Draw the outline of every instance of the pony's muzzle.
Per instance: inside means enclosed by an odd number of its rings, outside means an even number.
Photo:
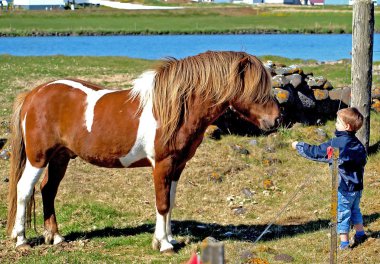
[[[273,120],[273,118],[271,121],[267,120],[263,120],[261,123],[260,128],[266,131],[272,131],[278,129],[278,128],[282,123],[283,119],[281,114],[280,116],[279,116]]]

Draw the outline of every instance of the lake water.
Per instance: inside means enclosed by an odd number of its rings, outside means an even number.
[[[312,59],[320,61],[332,61],[342,59],[349,59],[352,48],[352,41],[351,34],[310,34],[306,35],[300,34],[254,34],[250,35],[159,35],[137,36],[81,36],[59,37],[0,37],[0,54],[7,54],[19,56],[42,56],[55,55],[78,56],[126,56],[134,58],[153,59],[159,59],[169,56],[180,58],[197,54],[209,50],[223,50],[244,51],[258,56],[267,55],[283,56],[289,58]],[[374,41],[374,61],[380,61],[380,53],[375,49],[380,49],[380,41],[379,34],[375,34]]]

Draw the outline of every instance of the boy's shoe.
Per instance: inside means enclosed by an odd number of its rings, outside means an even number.
[[[339,251],[347,251],[352,249],[347,245],[348,246],[339,246],[338,250],[339,248]]]
[[[366,241],[368,238],[368,237],[365,233],[363,236],[357,237],[355,234],[352,238],[350,242],[351,242],[350,245],[351,243],[350,247],[353,248],[354,248]]]

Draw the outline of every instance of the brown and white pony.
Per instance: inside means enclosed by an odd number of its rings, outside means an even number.
[[[30,207],[35,185],[46,168],[46,174],[41,184],[44,219],[44,235],[46,243],[60,243],[64,239],[58,232],[54,204],[55,197],[61,180],[64,176],[69,160],[78,156],[91,164],[111,168],[152,166],[156,200],[156,226],[152,244],[154,248],[164,252],[173,250],[174,241],[171,230],[171,211],[174,204],[177,183],[187,161],[191,159],[202,141],[205,129],[229,107],[233,108],[248,120],[263,129],[269,129],[277,125],[280,112],[277,104],[271,96],[271,78],[261,62],[255,57],[243,52],[208,52],[179,60],[172,58],[166,59],[155,71],[147,71],[135,80],[131,90],[107,90],[89,82],[71,79],[58,80],[41,85],[18,97],[14,107],[12,153],[7,230],[8,234],[17,241],[15,246],[28,247],[25,235],[25,222],[30,213]]]

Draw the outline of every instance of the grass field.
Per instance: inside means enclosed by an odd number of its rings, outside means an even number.
[[[0,16],[0,35],[8,36],[43,35],[108,35],[131,34],[186,34],[251,33],[352,33],[352,9],[348,7],[329,7],[261,6],[213,5],[185,5],[183,10],[153,11],[112,10],[101,8],[89,8],[77,10],[73,12],[68,10],[52,11],[21,11],[3,12]],[[375,22],[380,18],[380,14],[375,12]],[[380,26],[375,24],[375,31],[380,33]]]
[[[60,187],[56,201],[57,216],[60,230],[68,242],[57,246],[43,245],[41,237],[42,230],[41,197],[37,187],[36,201],[37,225],[38,234],[28,230],[28,238],[32,239],[33,249],[26,253],[17,252],[12,241],[5,236],[7,181],[9,170],[9,161],[0,159],[0,263],[185,263],[193,252],[198,252],[202,239],[211,236],[224,243],[227,263],[243,263],[243,255],[255,256],[271,263],[284,263],[276,259],[283,253],[293,258],[292,263],[329,263],[329,253],[330,175],[326,165],[304,160],[289,148],[292,140],[305,140],[312,143],[318,143],[327,139],[320,136],[315,129],[319,128],[326,132],[328,138],[333,135],[335,121],[330,121],[319,127],[296,125],[291,128],[283,128],[268,136],[246,137],[227,134],[218,141],[206,138],[184,172],[179,183],[177,200],[173,215],[174,223],[174,235],[184,242],[175,256],[166,256],[152,250],[150,246],[155,217],[153,185],[150,168],[132,169],[108,169],[91,166],[78,158],[70,162],[69,169]],[[75,77],[112,87],[128,88],[133,78],[143,71],[153,66],[157,62],[113,57],[24,57],[0,56],[0,119],[1,123],[0,138],[9,138],[8,124],[13,100],[16,94],[29,89],[43,82],[58,78]],[[380,168],[380,155],[378,147],[380,140],[380,115],[373,112],[371,122],[371,150],[365,176],[365,190],[362,202],[362,210],[370,240],[347,254],[338,253],[339,263],[380,263]],[[265,57],[276,62],[287,64],[302,64],[303,69],[325,77],[336,87],[349,84],[350,77],[346,75],[348,64],[318,65],[312,61],[299,61],[276,57]],[[266,227],[299,187],[301,191],[276,221],[268,233],[256,245],[252,242]],[[237,154],[232,145],[239,145],[249,150],[249,155]],[[249,189],[253,196],[244,194],[243,189]],[[248,144],[252,140],[256,140],[256,145]]]

